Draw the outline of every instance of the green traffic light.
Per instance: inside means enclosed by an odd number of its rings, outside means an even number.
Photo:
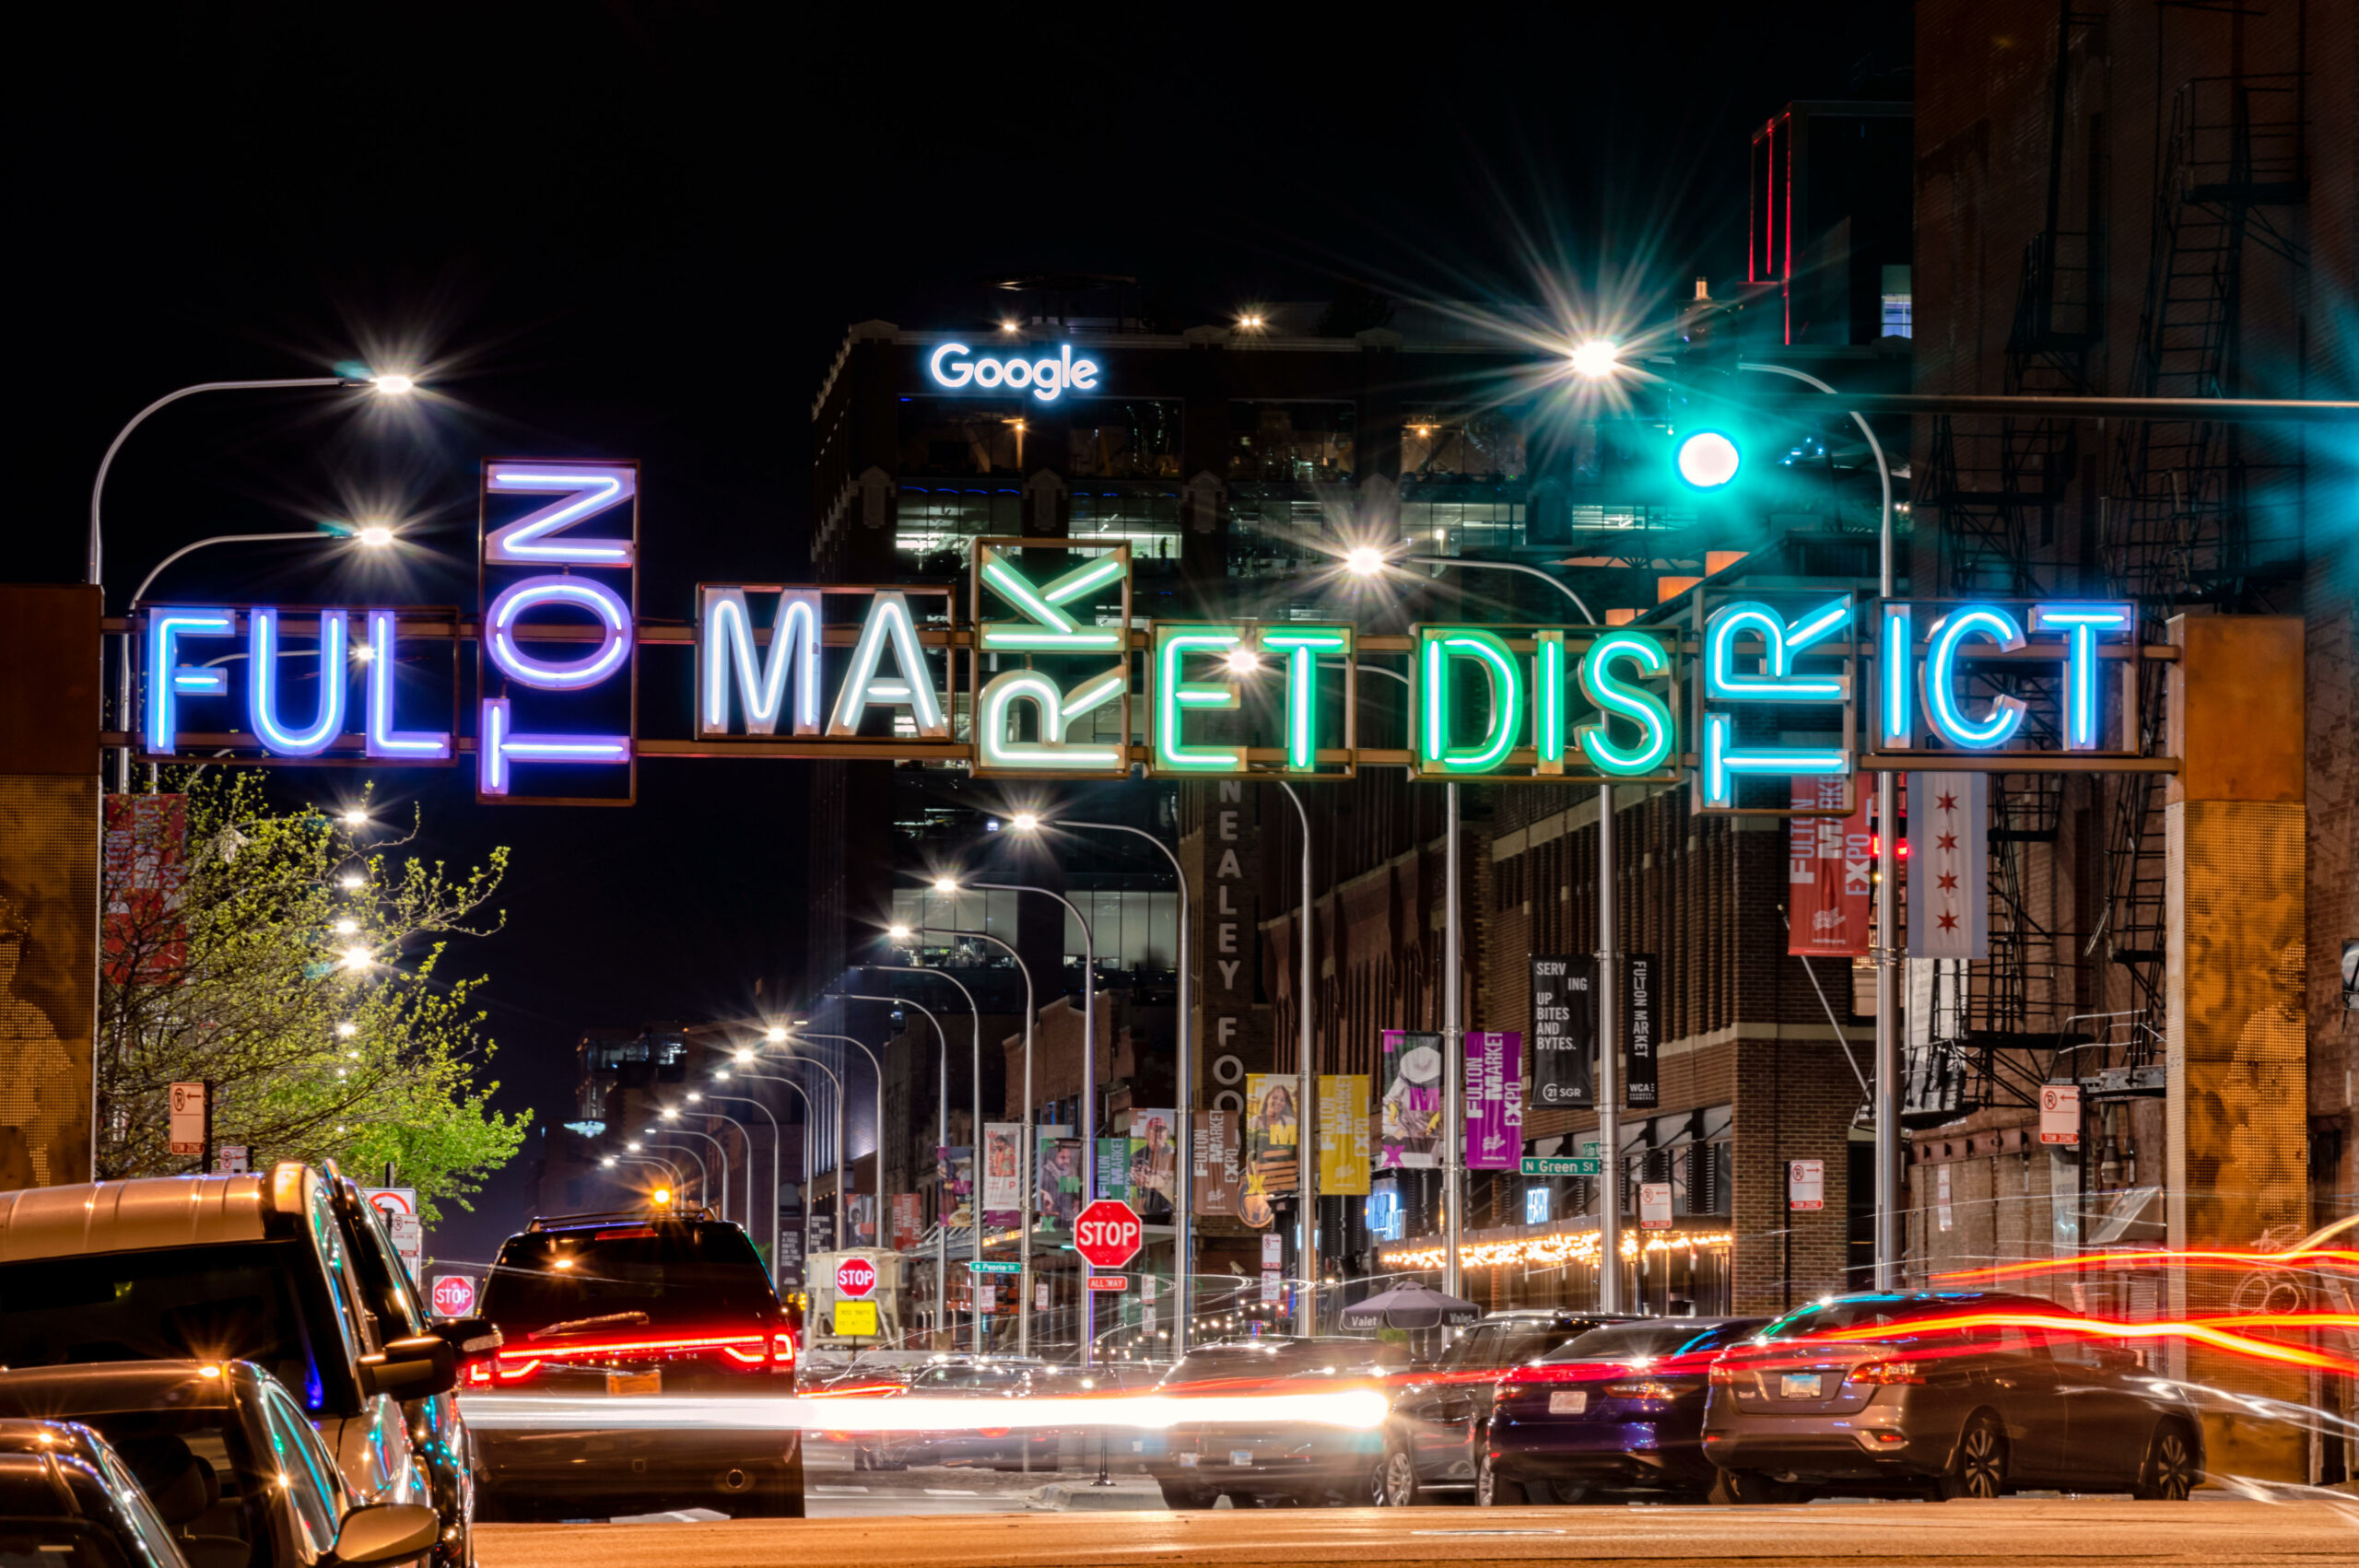
[[[1707,429],[1692,433],[1680,440],[1674,454],[1674,465],[1682,480],[1694,488],[1705,490],[1722,488],[1733,482],[1742,465],[1742,456],[1736,442],[1725,433]]]

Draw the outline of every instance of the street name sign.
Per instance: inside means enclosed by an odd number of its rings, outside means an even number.
[[[1596,1176],[1602,1175],[1603,1164],[1602,1158],[1567,1156],[1525,1156],[1520,1162],[1520,1174],[1529,1176]]]

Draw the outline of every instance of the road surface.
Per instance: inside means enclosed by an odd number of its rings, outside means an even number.
[[[1621,1507],[1351,1509],[999,1514],[903,1517],[816,1517],[803,1521],[479,1527],[476,1539],[482,1568],[643,1568],[650,1562],[694,1563],[698,1568],[1048,1568],[1079,1564],[1216,1563],[1230,1568],[1297,1568],[1306,1563],[1399,1564],[1859,1564],[1871,1568],[1934,1564],[2156,1563],[2236,1568],[2262,1564],[2347,1565],[2359,1561],[2359,1501],[2315,1499],[2283,1503],[2203,1498],[2179,1504],[2067,1499],[2010,1499],[1997,1502],[1852,1504],[1749,1508]]]

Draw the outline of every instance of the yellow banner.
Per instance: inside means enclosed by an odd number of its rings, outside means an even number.
[[[1364,1074],[1320,1075],[1319,1084],[1319,1188],[1323,1196],[1367,1196],[1370,1193],[1371,1157],[1370,1080]]]

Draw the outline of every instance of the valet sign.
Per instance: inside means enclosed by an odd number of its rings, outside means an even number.
[[[1363,766],[1402,766],[1421,779],[1688,782],[1701,811],[1790,813],[1793,778],[1854,778],[1860,771],[1955,767],[1977,754],[2006,753],[2008,771],[2074,766],[2138,751],[2141,660],[2132,607],[2110,602],[1870,603],[1826,591],[1765,590],[1698,602],[1681,622],[1642,626],[1420,624],[1376,634],[1346,622],[1133,618],[1131,546],[1013,536],[973,540],[964,580],[879,587],[709,580],[645,620],[640,597],[641,474],[635,462],[515,460],[483,464],[474,606],[140,603],[130,621],[141,664],[135,743],[147,757],[366,766],[472,766],[479,800],[512,804],[630,804],[641,757],[864,758],[956,764],[980,776],[1045,778],[1349,777]],[[1097,367],[1065,350],[1033,361],[976,357],[951,343],[934,351],[936,375],[1048,393],[1089,386]],[[1362,715],[1360,670],[1370,665],[1398,678],[1409,697]],[[667,716],[646,723],[640,698],[650,677]]]

